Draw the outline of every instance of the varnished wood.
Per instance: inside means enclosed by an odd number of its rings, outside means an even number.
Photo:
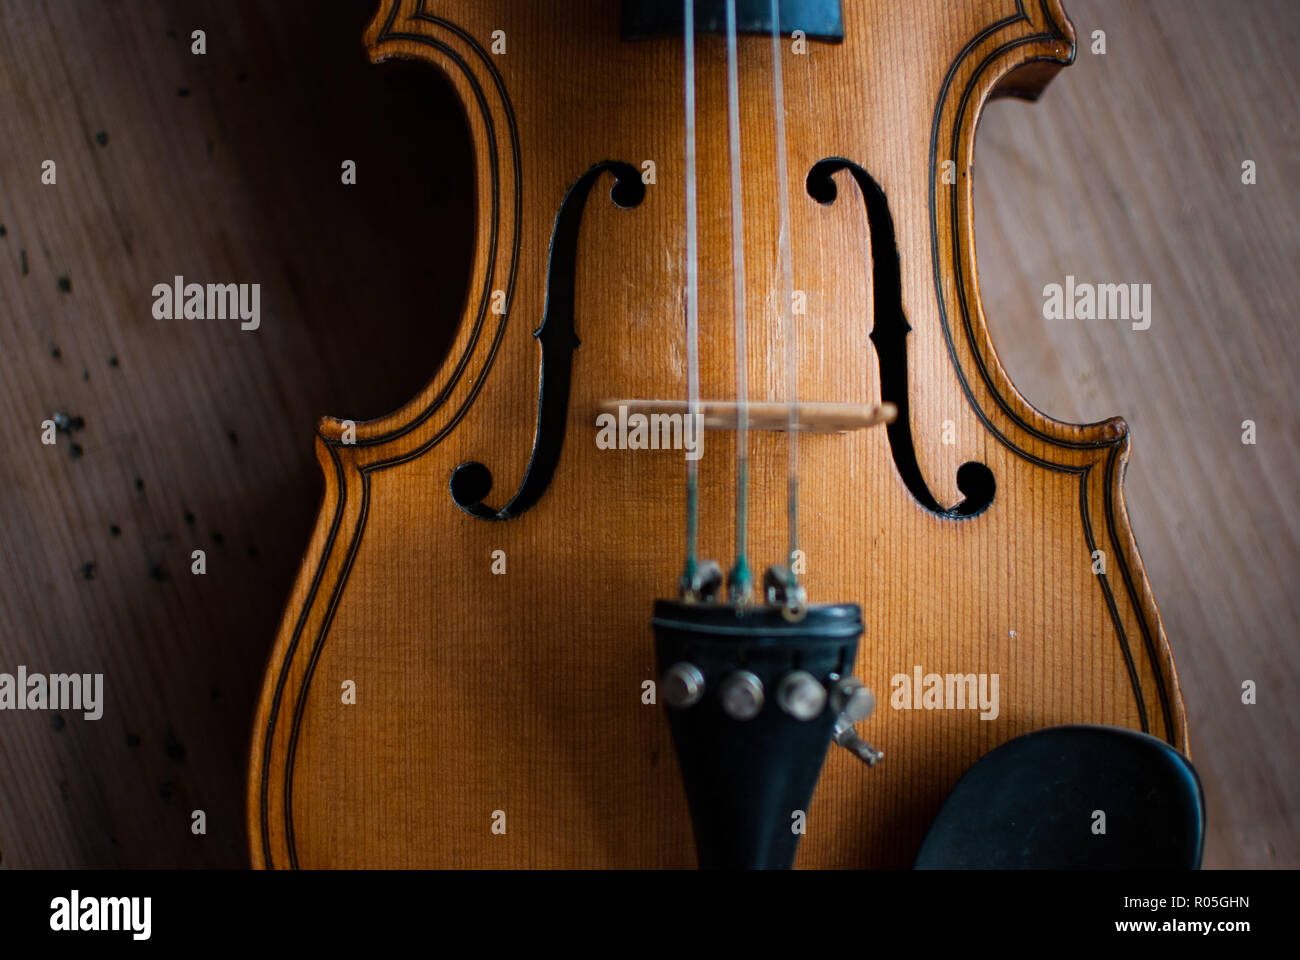
[[[267,670],[250,761],[249,816],[253,862],[260,866],[687,866],[693,863],[688,822],[661,707],[642,704],[641,682],[652,677],[649,605],[677,581],[683,512],[681,459],[668,453],[596,450],[587,414],[603,396],[657,396],[682,391],[681,42],[618,45],[616,11],[605,3],[444,5],[434,15],[412,0],[383,7],[366,36],[373,58],[418,57],[443,70],[463,100],[476,145],[479,234],[469,305],[449,359],[419,396],[391,416],[359,425],[348,444],[342,419],[322,420],[316,446],[327,487],[321,513]],[[1124,509],[1122,482],[1129,438],[1122,419],[1081,426],[1052,420],[1017,394],[993,352],[976,289],[970,174],[978,109],[998,90],[1031,97],[1073,53],[1074,32],[1056,2],[846,5],[846,42],[785,60],[796,287],[810,294],[800,341],[801,393],[846,403],[878,400],[867,216],[852,178],[839,174],[837,201],[823,207],[804,192],[804,175],[823,157],[856,161],[883,189],[894,222],[908,322],[909,422],[922,475],[943,507],[957,504],[956,469],[970,460],[988,464],[998,483],[993,505],[978,517],[957,520],[920,507],[899,477],[883,430],[808,438],[801,446],[808,590],[813,600],[861,603],[867,625],[856,672],[881,695],[882,709],[862,728],[888,759],[869,773],[841,751],[829,756],[800,851],[801,866],[905,866],[946,791],[975,759],[1012,736],[1051,724],[1090,721],[1144,728],[1185,750],[1188,742],[1178,678]],[[658,179],[635,210],[617,209],[595,190],[585,210],[577,261],[577,334],[567,436],[550,489],[523,517],[495,523],[466,515],[447,496],[448,475],[464,460],[488,464],[497,480],[487,502],[504,502],[526,471],[536,417],[537,344],[529,334],[542,314],[552,219],[570,184],[603,158],[656,162]],[[780,330],[770,291],[775,249],[770,77],[765,40],[741,40],[751,388],[756,399],[781,399]],[[702,37],[699,60],[703,395],[720,398],[734,392],[729,324],[729,241],[721,43]],[[890,678],[917,665],[926,671],[1000,674],[1001,716],[988,722],[972,712],[889,710]],[[784,547],[784,440],[753,436],[753,562],[775,562]],[[703,555],[731,559],[732,484],[729,443],[716,443],[701,464]],[[509,38],[505,56],[485,50],[498,28]],[[938,182],[945,158],[955,158],[956,186]],[[492,290],[506,291],[507,313],[491,312]],[[496,810],[507,814],[507,835],[491,832]],[[344,682],[355,682],[356,705],[341,702]],[[496,550],[505,551],[507,573],[491,572]],[[1093,573],[1096,549],[1106,554],[1106,573]]]

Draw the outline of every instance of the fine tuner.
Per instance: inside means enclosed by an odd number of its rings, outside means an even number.
[[[830,691],[811,674],[804,670],[794,670],[782,676],[777,691],[776,701],[781,710],[796,720],[809,721],[819,717],[828,705],[835,716],[831,740],[870,766],[874,766],[884,755],[858,736],[854,725],[868,718],[875,706],[874,693],[855,678],[840,678],[833,674],[829,677]],[[724,713],[733,720],[744,721],[753,719],[764,706],[765,692],[761,680],[749,671],[737,670],[723,679],[718,693]],[[687,709],[699,703],[706,694],[706,679],[698,667],[690,663],[675,663],[663,674],[662,685],[665,701],[671,709]]]

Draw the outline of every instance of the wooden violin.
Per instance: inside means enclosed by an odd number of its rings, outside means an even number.
[[[421,59],[440,71],[462,101],[475,155],[476,243],[467,303],[450,353],[416,398],[373,422],[322,419],[314,442],[326,493],[263,680],[249,764],[248,820],[256,867],[906,867],[949,789],[976,760],[1017,735],[1063,723],[1099,723],[1143,730],[1187,752],[1185,713],[1168,643],[1126,515],[1122,486],[1130,439],[1123,419],[1080,425],[1051,420],[1018,393],[998,360],[980,307],[972,215],[975,134],[982,107],[995,95],[1034,99],[1075,54],[1075,30],[1057,0],[780,0],[571,0],[383,0],[364,38],[372,60]]]

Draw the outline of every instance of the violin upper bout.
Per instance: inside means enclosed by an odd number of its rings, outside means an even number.
[[[1011,97],[1031,101],[1037,100],[1050,82],[1062,68],[1073,63],[1076,55],[1076,34],[1074,26],[1063,8],[1061,0],[1022,0],[1025,16],[1038,28],[1041,35],[1028,49],[1029,57],[1000,77],[991,92],[992,98]]]
[[[1116,416],[1100,424],[1103,440],[1116,441],[1127,438],[1129,432],[1129,428],[1126,420],[1122,417]]]

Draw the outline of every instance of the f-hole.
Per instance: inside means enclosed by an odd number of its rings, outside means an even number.
[[[607,170],[616,178],[609,195],[614,205],[627,210],[638,206],[646,194],[640,171],[625,162],[603,161],[594,165],[568,189],[557,214],[549,251],[545,307],[541,324],[534,332],[541,346],[538,411],[533,450],[521,485],[508,503],[496,510],[483,502],[492,490],[493,475],[487,466],[477,460],[460,464],[453,472],[449,483],[452,500],[464,511],[483,520],[501,520],[516,517],[539,501],[551,482],[563,446],[571,379],[572,353],[580,344],[574,328],[574,294],[578,236],[585,202],[596,181]]]
[[[814,164],[805,182],[808,195],[825,206],[834,202],[838,192],[832,176],[843,170],[849,171],[858,185],[866,209],[872,257],[871,271],[874,309],[870,338],[877,353],[882,400],[897,405],[898,417],[887,428],[887,436],[898,474],[916,501],[937,515],[956,519],[976,516],[990,506],[997,488],[993,473],[984,463],[970,461],[959,466],[955,483],[965,498],[951,508],[942,507],[933,496],[919,468],[910,427],[906,336],[911,329],[902,305],[900,265],[892,216],[883,190],[861,166],[843,158],[827,158]]]

